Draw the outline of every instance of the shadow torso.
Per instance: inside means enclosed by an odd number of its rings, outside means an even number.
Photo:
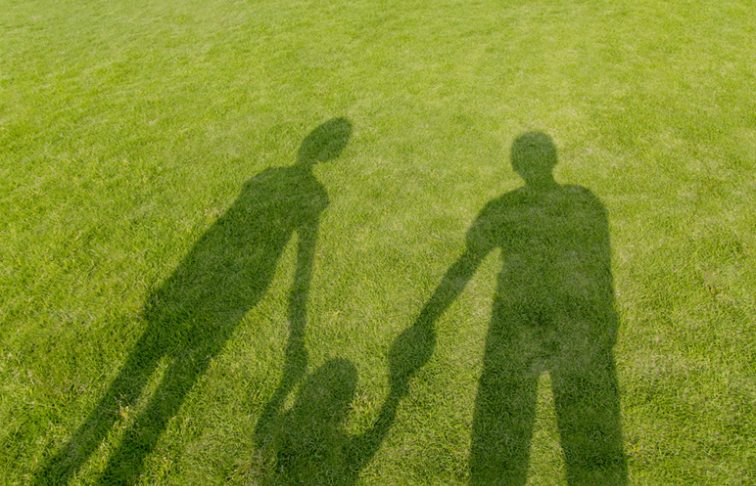
[[[506,194],[487,204],[471,228],[467,237],[468,248],[476,252],[487,252],[497,247],[501,249],[502,268],[498,277],[491,331],[495,333],[509,333],[514,328],[529,329],[533,339],[565,342],[565,338],[576,333],[589,333],[585,337],[594,344],[613,334],[615,325],[608,225],[605,208],[589,190],[579,186],[558,186],[548,191],[537,191],[524,187]]]
[[[273,278],[278,259],[295,231],[309,226],[316,231],[320,213],[329,205],[326,191],[309,170],[294,166],[266,170],[247,182],[238,198],[201,238],[172,275],[152,296],[145,310],[148,321],[153,325],[173,327],[179,322],[181,328],[204,326],[210,321],[220,322],[235,322],[259,301]]]

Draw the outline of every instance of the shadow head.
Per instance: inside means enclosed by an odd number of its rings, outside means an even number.
[[[346,415],[355,394],[358,377],[356,368],[349,360],[339,358],[332,359],[325,363],[309,376],[299,391],[295,407],[296,411],[296,419],[300,426],[308,423],[322,429],[339,423]]]
[[[551,137],[541,132],[534,131],[525,133],[519,136],[514,142],[511,149],[511,160],[513,169],[523,178],[528,185],[539,186],[555,184],[553,177],[553,170],[557,163],[557,151]]]
[[[304,140],[299,148],[298,157],[298,164],[309,166],[313,165],[319,162],[324,162],[329,161],[338,157],[347,144],[352,132],[352,125],[346,118],[338,117],[330,120],[322,124],[312,131]]]

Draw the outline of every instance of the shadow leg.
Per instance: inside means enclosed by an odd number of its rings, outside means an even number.
[[[89,415],[72,437],[45,465],[35,479],[36,486],[67,484],[100,444],[118,418],[120,409],[133,405],[142,392],[150,376],[154,371],[164,352],[157,334],[149,328],[142,336],[116,378]]]
[[[474,415],[470,462],[472,485],[526,485],[530,445],[535,414],[538,375],[530,370],[527,361],[522,358],[523,349],[519,349],[510,341],[511,336],[493,336],[495,330],[488,335],[484,362],[484,368],[480,379]]]
[[[143,460],[154,448],[160,436],[165,429],[169,420],[176,414],[198,377],[202,375],[209,365],[211,357],[204,353],[191,353],[176,358],[166,371],[162,381],[148,403],[145,410],[140,414],[124,436],[120,445],[110,458],[100,480],[100,484],[107,485],[134,484],[142,471]]]
[[[561,366],[551,371],[552,384],[568,479],[569,486],[596,485],[627,485],[627,471],[622,439],[619,392],[613,358],[610,352],[598,352],[584,360],[576,366]]]
[[[169,421],[178,411],[199,377],[204,374],[215,356],[222,350],[243,315],[238,313],[233,316],[216,318],[205,316],[197,317],[198,323],[189,331],[186,345],[166,370],[161,382],[147,403],[146,407],[126,433],[120,445],[110,458],[100,480],[100,484],[107,485],[132,484],[138,479],[143,467],[144,458],[152,452]]]

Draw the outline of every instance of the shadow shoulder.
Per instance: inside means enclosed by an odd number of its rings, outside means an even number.
[[[281,193],[307,194],[321,198],[327,197],[325,188],[310,171],[297,166],[281,166],[279,167],[271,167],[264,170],[246,181],[244,185],[243,192],[268,192],[272,194]]]
[[[485,214],[496,213],[506,209],[523,203],[527,199],[528,193],[526,186],[523,186],[507,192],[489,201],[483,208],[480,213],[481,216]]]
[[[508,228],[522,219],[523,208],[527,206],[527,191],[522,187],[503,194],[487,203],[478,214],[468,231],[467,235],[468,245],[475,243],[481,244],[485,241],[485,246],[495,246],[495,242],[499,240],[499,236]]]
[[[578,185],[563,185],[562,187],[563,191],[569,194],[587,198],[590,198],[598,200],[598,198],[591,190],[586,187]]]

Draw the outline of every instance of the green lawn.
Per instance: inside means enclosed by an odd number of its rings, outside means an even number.
[[[369,484],[513,484],[754,485],[756,480],[756,12],[750,0],[633,0],[428,1],[408,0],[171,0],[0,0],[0,483],[192,485]],[[555,184],[544,174],[556,148]]]

